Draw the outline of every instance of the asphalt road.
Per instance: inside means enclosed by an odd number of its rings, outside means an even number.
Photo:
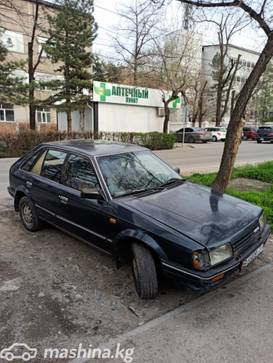
[[[156,152],[158,155],[174,167],[178,167],[181,169],[181,173],[186,175],[195,172],[217,171],[219,167],[223,150],[224,144],[225,143],[219,142],[218,143],[198,144],[185,144],[183,149],[181,146],[172,150],[164,151],[164,150]],[[236,165],[242,165],[250,163],[256,163],[268,160],[273,160],[273,144],[268,143],[258,144],[253,141],[243,141],[240,146],[236,162]]]
[[[199,144],[185,144],[183,149],[181,146],[171,150],[156,151],[157,155],[174,167],[180,167],[182,175],[188,175],[195,172],[217,171],[219,166],[224,145],[221,141],[217,143]],[[273,160],[273,144],[258,144],[255,142],[250,141],[246,142],[242,142],[237,159],[236,165],[241,165],[249,163],[256,163],[268,160]],[[1,202],[0,207],[8,201],[7,184],[8,186],[8,172],[10,165],[17,159],[0,159],[0,198]]]

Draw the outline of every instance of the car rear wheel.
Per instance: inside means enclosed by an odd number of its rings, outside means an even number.
[[[214,134],[212,137],[212,141],[215,142],[217,142],[217,138]]]
[[[257,143],[261,144],[263,142],[261,140],[257,139]]]
[[[34,232],[40,229],[41,227],[41,222],[38,216],[34,205],[30,199],[25,196],[20,199],[19,204],[19,212],[21,220],[25,228],[29,231]]]
[[[154,299],[158,294],[158,281],[156,268],[155,261],[151,253],[148,248],[147,248],[141,244],[137,243],[133,243],[132,246],[133,257],[132,264],[133,275],[135,284],[136,290],[140,298],[145,299]]]

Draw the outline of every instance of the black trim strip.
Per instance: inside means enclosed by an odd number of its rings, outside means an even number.
[[[110,243],[114,242],[110,239],[106,238],[106,237],[91,230],[78,224],[67,219],[48,210],[44,208],[37,204],[35,204],[35,206],[49,214],[59,219],[76,227],[81,229],[98,237],[105,240]]]
[[[233,269],[235,269],[240,265],[238,264],[234,265],[231,267],[225,270],[221,271],[216,274],[211,276],[212,277],[202,277],[196,274],[192,273],[191,273],[180,268],[178,268],[167,263],[162,261],[162,265],[166,266],[167,267],[175,270],[187,275],[197,278],[197,279],[207,281],[212,279],[220,274],[225,273]]]

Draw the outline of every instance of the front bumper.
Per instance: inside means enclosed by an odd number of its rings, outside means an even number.
[[[190,270],[170,261],[162,261],[162,267],[163,273],[179,279],[182,284],[188,287],[193,290],[198,291],[206,291],[214,287],[219,286],[223,284],[235,273],[241,271],[243,262],[246,259],[260,246],[266,243],[270,233],[270,229],[269,225],[265,225],[263,230],[258,239],[253,243],[249,249],[248,249],[238,257],[231,260],[225,264],[211,269],[207,271],[202,271]]]

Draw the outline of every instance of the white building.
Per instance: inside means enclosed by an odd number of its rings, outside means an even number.
[[[157,131],[162,132],[163,128],[164,115],[163,100],[162,102],[163,90],[108,83],[106,82],[94,81],[93,92],[92,110],[87,108],[82,118],[79,113],[75,113],[72,127],[74,131],[80,131],[84,125],[85,130],[89,130],[97,132],[146,132]],[[169,106],[171,110],[170,123],[170,130],[181,128],[183,124],[183,110],[181,106],[181,99],[179,98],[171,102]],[[66,125],[66,120],[60,114],[58,122],[58,126],[60,130],[65,129]],[[170,92],[164,92],[167,98]],[[85,121],[85,125],[81,123],[83,117]]]
[[[208,45],[202,47],[202,73],[204,81],[207,81],[207,89],[204,104],[209,106],[205,118],[207,122],[212,124],[215,123],[216,105],[216,89],[212,87],[215,83],[212,76],[213,69],[212,62],[217,53],[219,54],[219,45]],[[260,54],[257,52],[233,45],[229,45],[227,53],[226,62],[228,62],[232,59],[236,62],[239,55],[241,55],[238,70],[236,74],[236,78],[232,88],[235,92],[235,98],[238,94],[256,63]],[[250,125],[256,126],[258,121],[256,115],[256,100],[254,96],[251,100],[245,114],[246,123]],[[223,125],[227,125],[230,119],[231,103],[231,96],[230,98],[227,112],[223,119]]]

